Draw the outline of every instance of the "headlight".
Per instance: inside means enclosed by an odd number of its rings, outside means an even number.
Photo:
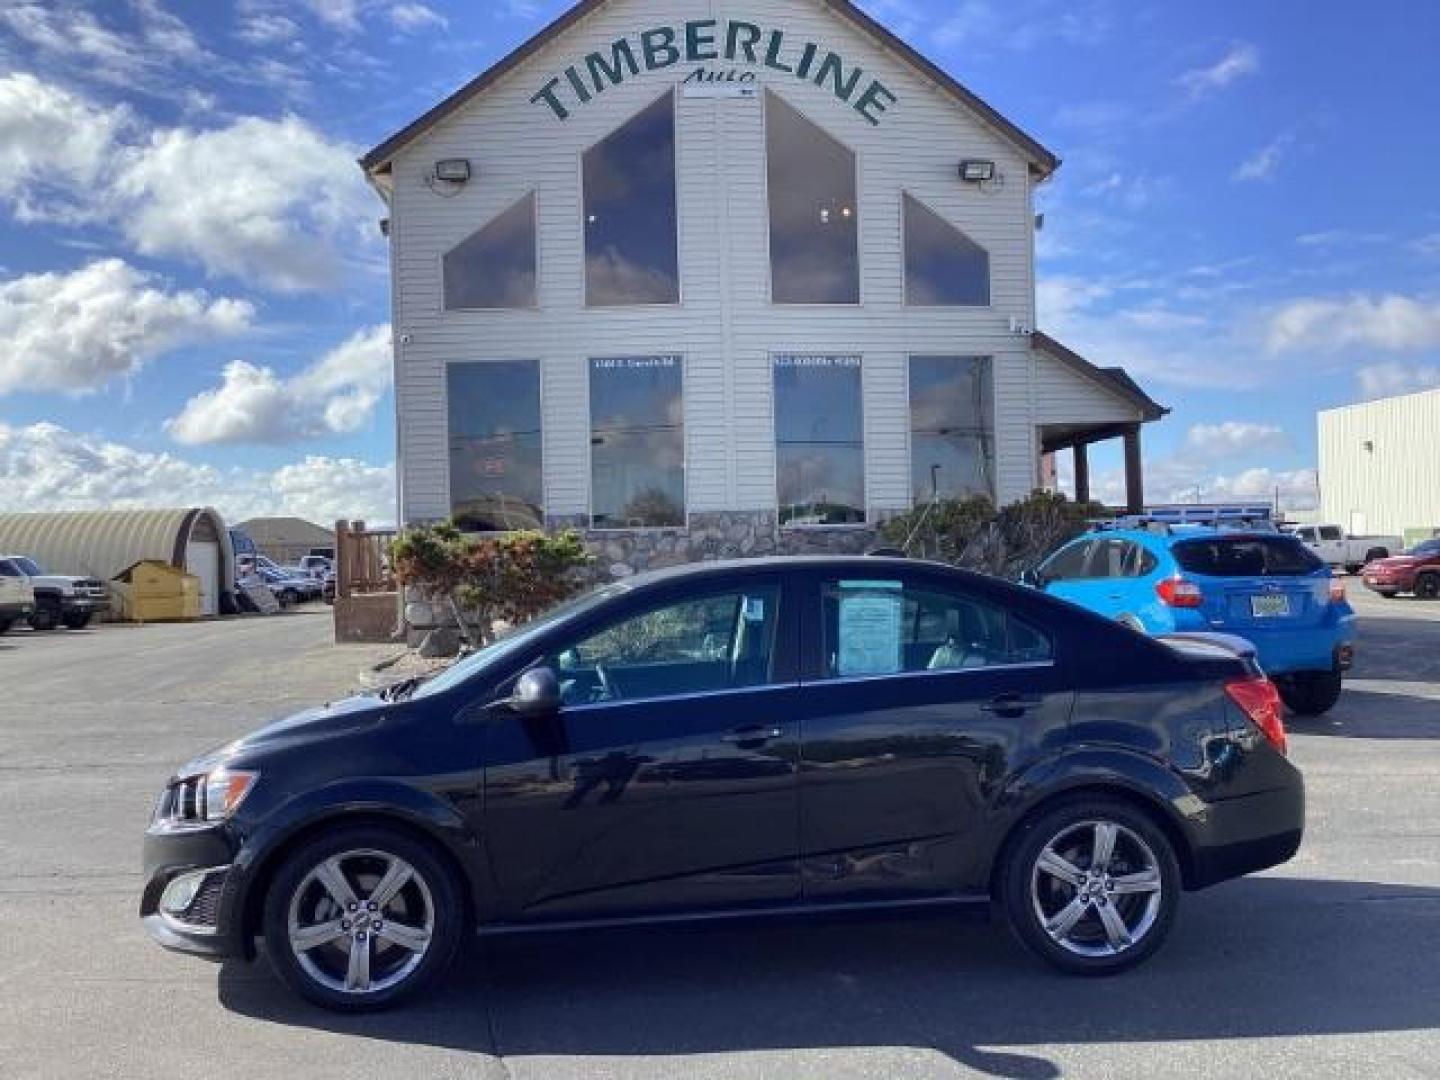
[[[162,796],[156,808],[152,825],[162,828],[185,829],[221,822],[232,816],[259,780],[259,772],[221,769],[209,773],[186,778],[171,785]]]

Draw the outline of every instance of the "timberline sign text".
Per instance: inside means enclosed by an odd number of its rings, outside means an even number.
[[[682,27],[657,27],[612,42],[606,50],[592,52],[551,79],[529,100],[550,110],[557,119],[565,121],[577,106],[586,104],[612,86],[618,86],[627,78],[684,64],[728,63],[749,65],[786,74],[830,90],[837,99],[855,109],[868,122],[876,126],[898,97],[875,78],[867,76],[863,69],[815,43],[787,40],[785,31],[736,20],[707,19],[688,22]]]

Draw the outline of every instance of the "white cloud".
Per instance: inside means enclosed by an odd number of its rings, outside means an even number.
[[[289,43],[299,38],[302,32],[300,26],[293,19],[275,12],[259,11],[241,16],[237,26],[236,35],[247,44],[258,46]]]
[[[124,109],[99,109],[81,98],[21,71],[0,77],[0,198],[11,202],[20,220],[75,219],[88,215],[84,207],[85,193],[96,181],[113,150],[117,139],[130,122]]]
[[[361,331],[294,377],[282,379],[272,369],[237,360],[226,365],[221,386],[192,397],[177,416],[166,422],[166,429],[176,441],[186,445],[253,443],[283,443],[357,431],[369,423],[377,403],[392,381],[391,328],[380,326]]]
[[[1314,469],[1278,469],[1259,465],[1222,472],[1213,471],[1192,455],[1182,454],[1147,459],[1145,463],[1146,501],[1151,504],[1240,502],[1274,504],[1277,494],[1282,511],[1306,510],[1318,507],[1318,477]],[[1091,474],[1091,497],[1109,506],[1124,506],[1126,501],[1124,470],[1110,469]],[[1060,486],[1073,495],[1073,469],[1068,455],[1061,455],[1058,462]]]
[[[152,54],[157,54],[171,60],[194,64],[212,59],[212,54],[203,47],[184,21],[167,11],[158,0],[129,0],[141,23],[145,44]]]
[[[1281,162],[1284,155],[1295,139],[1289,133],[1280,135],[1243,162],[1237,167],[1232,175],[1232,179],[1238,181],[1258,181],[1271,179]]]
[[[1190,70],[1179,76],[1175,82],[1193,98],[1199,98],[1223,89],[1243,77],[1257,72],[1260,68],[1259,53],[1254,45],[1242,42],[1234,44],[1219,61],[1211,65]]]
[[[232,299],[212,299],[203,291],[166,292],[151,278],[118,259],[104,259],[67,275],[51,273],[26,275],[0,285],[0,395],[22,390],[90,391],[139,369],[146,361],[183,345],[236,334],[248,328],[255,311],[250,303]]]
[[[1266,347],[1271,354],[1302,350],[1334,352],[1354,347],[1392,351],[1412,351],[1440,346],[1440,299],[1421,299],[1395,294],[1376,297],[1358,295],[1344,299],[1324,298],[1302,298],[1289,302],[1270,315],[1265,335]]]
[[[123,152],[111,190],[115,215],[129,239],[143,254],[178,256],[194,260],[213,274],[227,274],[279,292],[319,288],[333,283],[344,262],[341,246],[358,240],[363,223],[373,216],[372,197],[354,164],[354,150],[330,142],[295,116],[276,121],[247,116],[224,128],[205,131],[176,128],[154,133],[149,143]]]
[[[393,466],[379,466],[352,459],[312,456],[274,470],[246,468],[223,469],[76,433],[47,422],[15,428],[0,422],[0,509],[26,511],[143,508],[194,505],[213,505],[231,523],[256,516],[298,516],[323,524],[344,518],[380,523],[395,520],[395,482]]]
[[[1283,450],[1291,447],[1291,441],[1282,428],[1274,425],[1236,421],[1227,421],[1214,424],[1195,424],[1188,431],[1185,443],[1186,449],[1213,458],[1228,459],[1268,450]]]
[[[449,22],[447,18],[439,14],[429,7],[420,3],[407,2],[396,4],[390,8],[388,13],[390,21],[402,31],[412,32],[431,27],[443,29],[448,28]]]
[[[352,33],[361,29],[361,6],[359,0],[304,0],[305,5],[317,19],[329,26],[347,33]]]
[[[1426,257],[1440,257],[1440,230],[1418,238],[1412,242],[1411,246],[1414,251]]]
[[[145,68],[149,62],[143,50],[136,48],[132,40],[104,26],[88,11],[79,5],[55,3],[45,4],[12,0],[0,6],[0,25],[25,44],[32,56],[43,55],[85,66],[86,70],[97,77],[113,82],[133,81]]]
[[[1411,365],[1394,362],[1386,362],[1360,367],[1355,374],[1361,399],[1369,400],[1400,395],[1440,387],[1440,364],[1417,364]]]

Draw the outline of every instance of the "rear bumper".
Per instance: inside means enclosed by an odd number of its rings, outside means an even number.
[[[1284,787],[1210,804],[1195,830],[1191,887],[1200,888],[1288,862],[1299,850],[1304,834],[1305,797],[1303,781],[1298,771],[1290,767],[1294,778]]]
[[[1248,629],[1232,631],[1256,645],[1258,662],[1268,675],[1279,675],[1307,671],[1329,671],[1338,667],[1346,669],[1353,655],[1356,637],[1354,615],[1345,615],[1328,625],[1300,630],[1268,629]]]

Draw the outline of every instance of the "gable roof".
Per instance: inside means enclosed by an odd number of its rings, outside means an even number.
[[[1060,158],[849,0],[818,0],[824,7],[876,40],[881,47],[892,51],[1014,145],[1027,158],[1032,172],[1043,181],[1060,166]],[[358,162],[370,175],[380,171],[409,143],[464,106],[610,0],[581,0],[540,32],[469,83],[361,157]]]
[[[1156,403],[1122,367],[1099,367],[1043,332],[1036,331],[1031,334],[1032,346],[1058,361],[1071,370],[1139,409],[1145,422],[1157,421],[1168,415],[1171,410]]]

